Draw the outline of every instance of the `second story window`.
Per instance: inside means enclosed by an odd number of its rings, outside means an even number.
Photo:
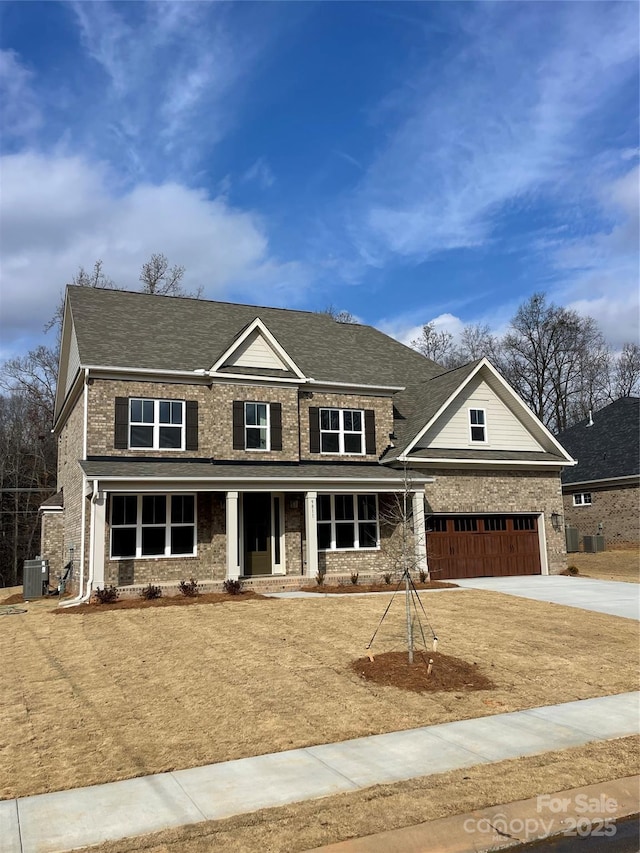
[[[351,454],[358,454],[362,455],[365,451],[364,444],[364,414],[362,410],[321,408],[319,412],[320,424],[320,449],[322,453]]]
[[[242,401],[238,400],[233,402],[233,416],[232,445],[234,450],[271,452],[282,450],[282,405],[278,402],[270,402]]]
[[[487,443],[486,420],[486,414],[484,409],[476,408],[471,408],[469,411],[470,438],[472,443]]]
[[[129,402],[129,448],[134,449],[184,449],[184,402],[152,399],[131,398]]]
[[[269,405],[265,403],[247,402],[244,405],[245,409],[244,413],[245,417],[245,448],[251,450],[270,450],[270,440]]]

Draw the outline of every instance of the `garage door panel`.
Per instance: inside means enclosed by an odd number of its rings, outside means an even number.
[[[430,570],[437,579],[540,574],[541,568],[536,516],[494,516],[436,516],[428,519],[427,548]]]

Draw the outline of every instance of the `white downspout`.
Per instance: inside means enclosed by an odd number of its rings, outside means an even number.
[[[95,512],[96,502],[98,498],[98,481],[94,479],[91,501],[90,530],[89,553],[89,565],[86,591],[82,600],[85,601],[89,599],[91,595],[94,575],[94,558],[95,536]]]

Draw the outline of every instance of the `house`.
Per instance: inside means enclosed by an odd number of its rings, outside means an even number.
[[[581,537],[603,533],[607,544],[639,543],[640,536],[640,397],[626,397],[619,399],[563,432],[558,439],[577,460],[577,465],[563,472],[562,483],[565,522],[577,528]]]
[[[295,583],[320,573],[364,575],[389,569],[403,524],[390,511],[400,494],[411,513],[413,568],[431,571],[433,578],[557,572],[565,567],[564,533],[554,521],[561,511],[560,470],[573,460],[485,359],[450,372],[369,326],[340,323],[316,313],[71,286],[66,293],[54,428],[59,448],[58,497],[43,508],[42,552],[56,572],[74,553],[74,583],[81,593],[110,584],[133,587],[194,577],[201,581],[280,579]]]

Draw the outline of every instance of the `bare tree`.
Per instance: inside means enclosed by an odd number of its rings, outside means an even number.
[[[500,343],[497,337],[492,334],[488,325],[479,323],[465,325],[461,334],[460,342],[456,352],[456,359],[460,365],[485,357],[493,361],[499,360]]]
[[[142,291],[150,294],[178,296],[182,297],[191,296],[198,298],[202,296],[203,291],[200,286],[194,293],[190,293],[185,290],[182,283],[186,267],[179,265],[169,266],[168,260],[163,253],[154,253],[147,262],[143,264],[139,278],[143,285]]]
[[[44,409],[30,399],[28,391],[16,391],[0,398],[0,585],[13,586],[20,582],[22,562],[38,550],[39,519],[38,509],[44,498],[52,493],[55,482],[55,442],[50,433],[48,415]]]
[[[423,326],[420,337],[411,341],[410,345],[427,358],[448,368],[457,366],[457,357],[452,333],[446,330],[438,331],[432,321]]]
[[[544,293],[536,293],[526,302],[522,304],[511,322],[511,327],[502,340],[502,370],[515,389],[534,412],[552,431],[563,431],[579,410],[600,394],[597,384],[598,370],[606,367],[607,347],[601,332],[592,318],[579,316],[577,312],[549,304]],[[584,379],[590,371],[592,379]]]
[[[619,398],[640,395],[640,346],[635,343],[625,343],[620,354],[615,358],[612,369],[611,396],[614,400]]]
[[[337,322],[347,324],[359,324],[357,318],[347,310],[340,310],[336,308],[331,304],[330,304],[324,309],[316,313],[325,315]]]

